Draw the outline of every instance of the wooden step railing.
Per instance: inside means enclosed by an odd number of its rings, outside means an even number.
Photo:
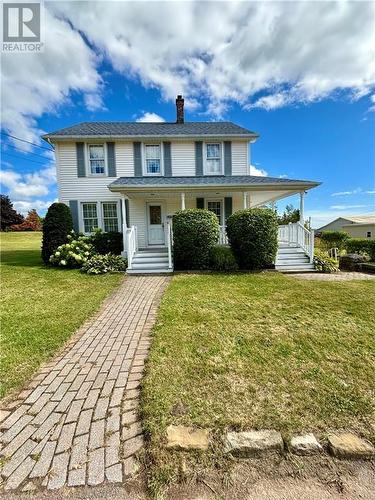
[[[278,238],[279,242],[300,246],[298,247],[302,248],[309,257],[311,263],[313,262],[314,252],[314,230],[309,230],[300,222],[295,223],[290,223],[286,225],[280,225],[278,228]]]

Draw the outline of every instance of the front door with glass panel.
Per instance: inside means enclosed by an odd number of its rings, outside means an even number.
[[[165,245],[165,238],[163,218],[163,208],[161,204],[153,203],[148,203],[147,206],[148,230],[148,245]]]
[[[218,219],[219,225],[222,225],[223,215],[222,204],[222,200],[206,200],[206,208],[211,211],[216,215]]]

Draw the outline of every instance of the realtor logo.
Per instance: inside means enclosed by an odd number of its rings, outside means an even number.
[[[43,44],[41,41],[41,2],[29,2],[27,3],[3,3],[3,43],[2,48],[3,52],[41,52]]]

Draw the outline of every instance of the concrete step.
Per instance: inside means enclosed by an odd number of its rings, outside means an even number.
[[[168,262],[163,262],[143,263],[138,263],[140,262],[134,263],[133,261],[132,265],[132,269],[137,269],[141,270],[148,269],[168,269]]]
[[[300,263],[296,264],[276,264],[275,267],[276,270],[284,271],[303,270],[310,270],[308,271],[314,270],[314,268],[313,264],[307,263]]]
[[[151,264],[160,262],[164,262],[168,263],[168,255],[164,256],[153,257],[149,257],[139,256],[138,255],[133,258],[133,263],[147,264],[145,263]]]
[[[131,275],[159,275],[172,274],[174,270],[166,269],[150,269],[140,270],[132,269],[126,271],[126,274]]]
[[[310,263],[309,259],[305,258],[307,259],[296,259],[280,260],[276,260],[275,266],[289,266],[302,265],[306,265],[310,264]]]

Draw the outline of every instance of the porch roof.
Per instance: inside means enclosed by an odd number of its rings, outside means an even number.
[[[298,189],[302,189],[307,190],[320,185],[320,182],[280,178],[253,176],[249,175],[247,176],[189,176],[179,177],[175,176],[171,177],[155,176],[131,177],[120,177],[113,182],[108,186],[111,191],[141,190],[150,188],[161,189],[170,189],[177,188],[186,189],[207,188],[221,188],[225,187],[239,189],[257,189],[274,188],[291,190]]]

